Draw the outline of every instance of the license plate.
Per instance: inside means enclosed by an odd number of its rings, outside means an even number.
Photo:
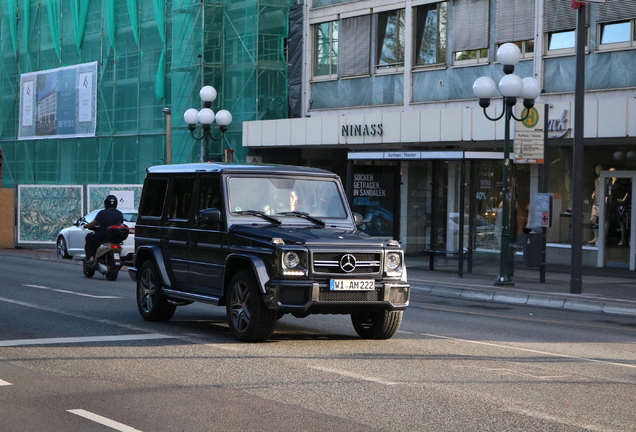
[[[115,253],[113,254],[115,259],[118,260],[120,259],[120,255],[119,253]]]
[[[367,291],[375,289],[375,280],[349,280],[331,279],[330,282],[330,290],[334,291],[338,291],[340,290],[345,291],[349,290],[358,291]]]

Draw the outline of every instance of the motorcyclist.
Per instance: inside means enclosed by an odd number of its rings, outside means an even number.
[[[96,216],[94,220],[84,226],[87,230],[99,226],[99,231],[88,233],[85,239],[85,254],[88,264],[94,264],[95,260],[95,254],[100,244],[107,239],[107,228],[110,226],[123,224],[124,218],[122,213],[116,209],[118,201],[114,195],[108,195],[104,200],[104,205],[105,209],[100,211]]]

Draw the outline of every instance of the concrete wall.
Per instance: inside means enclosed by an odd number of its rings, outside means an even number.
[[[15,236],[15,216],[14,189],[6,189],[0,188],[0,248],[14,248],[15,244],[14,240]]]

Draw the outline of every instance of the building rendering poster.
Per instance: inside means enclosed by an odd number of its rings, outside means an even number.
[[[22,74],[20,82],[20,106],[18,139],[22,140],[85,137],[95,136],[96,126],[97,62],[88,63],[48,70]]]

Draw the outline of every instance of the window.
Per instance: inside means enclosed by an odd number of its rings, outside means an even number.
[[[631,20],[629,21],[611,23],[605,23],[600,25],[600,49],[615,48],[624,48],[636,46],[636,29],[635,20]]]
[[[453,0],[452,4],[453,8],[453,18],[452,22],[453,40],[453,54],[454,64],[465,64],[484,63],[488,62],[489,30],[489,17],[490,13],[488,0]]]
[[[337,78],[338,62],[338,37],[339,21],[333,21],[319,24],[314,26],[314,76],[330,77]]]
[[[478,49],[476,50],[472,50],[458,51],[454,53],[455,64],[468,63],[487,63],[489,50],[487,49]]]
[[[420,6],[415,9],[416,24],[415,29],[415,66],[445,63],[446,59],[447,35],[447,2],[441,2]]]
[[[405,27],[405,9],[400,9],[384,12],[377,14],[377,58],[376,56],[377,69],[392,69],[404,66]]]
[[[140,206],[139,214],[144,216],[161,217],[162,213],[167,189],[168,181],[167,179],[151,179],[147,178],[144,183],[144,190],[143,199]]]
[[[602,50],[611,49],[619,49],[632,48],[636,47],[636,0],[622,0],[620,1],[611,1],[598,7],[598,17],[597,21],[598,25],[598,49]]]
[[[521,52],[521,59],[528,58],[532,58],[534,55],[534,41],[535,40],[531,39],[527,40],[512,42],[518,46]],[[497,45],[497,49],[504,44],[502,43]]]
[[[496,12],[495,31],[497,48],[501,45],[508,42],[515,43],[520,49],[523,58],[534,58],[534,38],[535,16],[535,0],[498,0]]]
[[[548,34],[548,50],[574,49],[576,45],[576,33],[574,29],[569,31],[553,32]]]
[[[198,210],[213,208],[216,208],[222,210],[223,206],[220,181],[218,175],[213,177],[202,177],[200,183]]]
[[[370,15],[363,15],[341,20],[340,59],[340,70],[341,76],[345,77],[369,75],[370,71],[370,58],[371,24]]]
[[[171,194],[171,199],[169,215],[169,219],[176,219],[187,220],[189,217],[194,179],[192,178],[184,178],[176,177],[174,179]]]
[[[577,13],[573,13],[570,2],[555,0],[546,0],[545,5],[544,24],[544,28],[546,40],[547,54],[552,55],[575,54],[576,40]],[[587,33],[589,36],[590,7],[585,6],[585,24]]]

